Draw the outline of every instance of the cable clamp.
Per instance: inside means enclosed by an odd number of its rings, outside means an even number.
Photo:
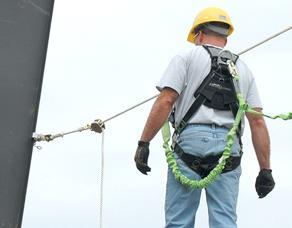
[[[105,129],[105,125],[103,121],[99,119],[96,119],[95,121],[90,124],[90,129],[95,132],[100,133]]]
[[[32,136],[33,140],[36,141],[46,141],[48,142],[53,140],[54,139],[51,134],[45,134],[47,135],[41,134],[39,134],[34,132]]]

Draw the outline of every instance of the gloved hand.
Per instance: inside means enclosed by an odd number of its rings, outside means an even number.
[[[269,193],[272,191],[275,185],[275,183],[272,174],[272,170],[270,169],[262,169],[259,173],[256,179],[256,181],[255,185],[256,191],[259,197],[259,198],[263,198]]]
[[[137,169],[142,173],[146,175],[148,174],[146,173],[151,171],[151,169],[146,162],[148,162],[149,152],[149,142],[138,141],[138,149],[137,147],[136,153],[134,159],[135,160]]]

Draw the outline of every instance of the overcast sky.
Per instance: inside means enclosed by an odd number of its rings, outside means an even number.
[[[179,50],[191,47],[186,38],[195,16],[202,8],[213,5],[221,7],[228,11],[234,23],[235,31],[229,39],[228,48],[236,53],[287,27],[292,25],[292,0],[271,1],[207,0],[150,0],[146,1],[128,0],[91,0],[75,1],[63,0],[55,2],[37,126],[37,133],[56,133],[76,129],[98,118],[105,119],[157,93],[155,86],[171,59]],[[38,143],[42,150],[34,149],[32,161],[23,222],[23,228],[89,228],[98,227],[99,215],[101,136],[93,132],[85,132],[67,136],[49,143]],[[104,228],[158,228],[164,226],[164,200],[167,168],[160,133],[151,143],[151,152],[149,161],[152,171],[147,177],[137,172],[133,159],[139,137],[153,102],[149,102],[137,109],[106,123],[105,138],[104,217]],[[259,170],[251,142],[248,128],[244,136],[244,155],[242,165],[243,172],[241,180],[238,207],[238,228],[268,227],[292,227],[291,214],[292,209],[291,152],[292,143],[291,139],[292,123],[279,120],[266,120],[271,134],[272,165],[276,186],[273,192],[264,199],[258,200],[254,187],[254,182]],[[273,114],[292,112],[291,97],[291,87],[292,31],[291,31],[241,56],[254,73],[260,92],[265,113]],[[204,194],[197,217],[197,228],[209,227]]]

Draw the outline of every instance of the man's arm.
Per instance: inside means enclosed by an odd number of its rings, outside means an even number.
[[[134,161],[135,159],[137,169],[142,173],[146,175],[152,170],[148,165],[149,147],[149,143],[154,137],[160,129],[166,120],[176,100],[179,95],[176,91],[170,88],[164,88],[161,92],[159,96],[156,100],[149,115],[147,120],[141,137],[138,143],[138,147],[135,154]]]
[[[255,150],[258,161],[261,170],[262,169],[270,169],[270,139],[267,127],[266,126],[265,121],[263,117],[259,115],[248,113],[246,113],[247,119],[248,119],[251,131],[253,145]],[[256,108],[253,110],[260,112],[261,112],[261,108]]]
[[[264,120],[262,116],[250,113],[246,113],[250,126],[252,136],[252,140],[253,144],[257,157],[260,168],[260,171],[256,179],[255,185],[256,191],[259,197],[259,198],[263,198],[268,194],[274,189],[275,183],[272,175],[272,171],[270,167],[270,140],[267,127]],[[255,111],[261,112],[261,108],[254,108]]]
[[[176,91],[170,88],[166,87],[161,92],[159,96],[155,102],[149,115],[147,120],[141,137],[140,140],[146,142],[150,142],[154,137],[163,125],[167,118],[176,100],[179,95]]]

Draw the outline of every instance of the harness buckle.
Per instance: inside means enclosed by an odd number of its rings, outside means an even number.
[[[224,64],[222,65],[227,65],[226,58],[227,60],[229,59],[233,59],[233,54],[228,50],[223,50],[225,49],[221,50],[218,54],[217,63],[217,65]]]
[[[202,160],[198,158],[196,158],[196,159],[192,161],[191,166],[191,168],[195,170],[199,169],[200,166],[202,162]]]
[[[228,69],[230,73],[234,79],[239,80],[239,74],[237,69],[233,61],[229,60],[227,60],[227,63]]]
[[[178,126],[177,125],[176,131],[178,134],[186,127],[187,123],[188,122],[183,121],[185,120],[183,118]]]
[[[232,159],[230,156],[226,161],[225,166],[225,170],[231,170],[232,168],[232,163],[233,165]]]
[[[172,136],[172,140],[171,149],[174,150],[177,143],[178,135],[175,131]]]

